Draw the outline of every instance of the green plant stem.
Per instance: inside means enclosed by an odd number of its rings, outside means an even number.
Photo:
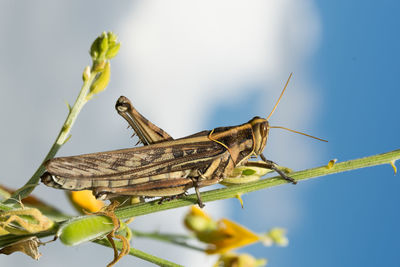
[[[87,102],[86,97],[88,93],[90,88],[96,77],[96,73],[91,72],[89,79],[85,81],[77,98],[73,106],[69,111],[69,113],[57,137],[50,150],[44,159],[42,163],[33,175],[23,187],[14,192],[10,198],[3,203],[8,204],[15,203],[15,200],[23,199],[27,196],[32,192],[39,182],[40,176],[44,173],[45,169],[43,163],[50,159],[54,157],[60,148],[68,139],[69,132],[73,125],[79,113],[83,107]]]
[[[56,227],[53,227],[53,228],[46,231],[41,232],[32,234],[21,235],[17,235],[9,234],[0,236],[0,247],[3,247],[9,245],[14,242],[21,240],[28,237],[35,236],[39,238],[42,238],[50,236],[54,236],[56,232]]]
[[[134,237],[140,237],[152,239],[161,241],[174,244],[177,245],[195,250],[203,252],[205,252],[205,249],[203,248],[188,244],[185,240],[193,239],[189,236],[185,235],[172,234],[168,234],[156,232],[147,233],[131,229],[132,233]]]
[[[290,176],[299,181],[342,172],[379,165],[393,163],[400,158],[400,149],[389,152],[367,157],[343,162],[335,164],[332,168],[327,168],[327,165],[319,167],[291,173]],[[232,186],[220,189],[208,191],[201,194],[204,202],[212,201],[236,197],[238,194],[242,194],[287,183],[286,181],[278,177],[263,179],[256,182]],[[159,205],[157,200],[151,202],[124,207],[120,208],[115,211],[116,216],[121,219],[125,219],[133,217],[152,213],[164,210],[196,204],[197,200],[196,195],[192,194],[182,199],[174,200]],[[0,247],[8,244],[16,240],[23,238],[24,236],[7,235],[5,236],[0,236]],[[57,231],[57,225],[54,228],[46,232],[35,233],[36,236],[40,237],[53,236]],[[135,250],[130,255],[138,254],[140,258],[147,260],[147,256],[154,257],[145,253],[141,254]],[[164,236],[160,235],[159,240],[168,241]],[[2,204],[0,207],[5,210],[10,208]],[[154,232],[151,237],[156,239]],[[177,266],[175,265],[163,265],[166,266]],[[110,244],[102,244],[107,246]]]
[[[11,205],[6,205],[2,203],[0,203],[0,211],[8,211],[13,209],[14,207]]]
[[[160,266],[171,267],[178,267],[182,266],[174,263],[146,253],[137,249],[131,248],[130,247],[129,255],[131,255],[140,258],[149,262],[151,262]],[[102,239],[100,240],[93,241],[96,243],[105,246],[112,247],[110,243],[106,240]],[[118,250],[122,250],[122,242],[116,241],[115,240],[115,244]]]
[[[400,159],[400,149],[376,155],[334,164],[332,168],[327,168],[327,165],[319,167],[291,173],[290,176],[298,181],[309,179],[341,172],[390,163]],[[256,182],[231,186],[224,188],[209,191],[201,193],[203,202],[207,202],[224,199],[237,197],[238,194],[242,194],[287,183],[287,182],[278,176],[266,179],[262,179]],[[197,198],[195,193],[183,198],[166,202],[161,205],[159,205],[157,200],[132,206],[123,207],[114,211],[118,218],[124,219],[170,209],[197,204]]]

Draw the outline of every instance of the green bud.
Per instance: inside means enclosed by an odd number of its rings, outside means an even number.
[[[114,226],[110,218],[103,216],[83,216],[74,218],[62,224],[58,231],[56,235],[60,239],[62,243],[68,246],[74,246],[89,241],[100,238],[104,236],[112,230]]]
[[[109,48],[105,56],[108,60],[113,58],[114,57],[118,54],[120,47],[120,43],[118,43],[114,45]]]
[[[105,33],[107,32],[103,32],[100,36],[96,38],[96,39],[91,46],[90,52],[94,65],[97,65],[97,63],[106,60],[110,59],[115,56],[118,52],[120,44],[121,43],[117,43],[117,35],[111,32]]]
[[[108,32],[107,34],[109,41],[109,43],[115,44],[117,39],[117,35],[111,32]]]
[[[89,79],[91,74],[90,69],[90,67],[88,66],[86,66],[83,72],[82,77],[83,81],[85,82]]]
[[[101,48],[100,50],[100,45],[102,38],[101,40],[101,35],[99,38],[98,36],[92,44],[90,50],[90,54],[93,60],[97,58],[98,58]]]
[[[107,86],[109,82],[110,78],[110,63],[108,60],[105,64],[104,68],[100,74],[97,75],[99,75],[94,82],[91,87],[88,96],[87,94],[87,99],[89,99],[95,94],[97,94],[104,90]]]
[[[102,54],[106,52],[107,51],[109,47],[108,42],[108,38],[106,34],[104,32],[101,37],[102,39],[100,45],[100,50]]]
[[[192,231],[197,232],[195,233],[202,232],[208,232],[216,229],[218,224],[214,221],[203,217],[190,215],[185,217],[184,222],[185,226]]]

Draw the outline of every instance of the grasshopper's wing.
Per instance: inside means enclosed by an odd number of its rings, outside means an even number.
[[[129,99],[125,96],[121,96],[117,101],[115,106],[118,113],[120,115],[124,118],[133,129],[139,138],[141,143],[148,145],[167,141],[174,140],[170,135],[160,128],[152,123],[140,114],[133,106]]]
[[[230,154],[224,147],[217,143],[209,140],[206,135],[188,140],[182,139],[165,142],[141,147],[69,157],[62,157],[49,160],[45,165],[47,171],[42,177],[42,182],[51,187],[60,188],[71,190],[95,189],[101,187],[120,187],[133,186],[147,183],[157,180],[165,180],[180,179],[188,177],[197,177],[202,173],[211,176],[217,173],[222,174],[229,162]]]

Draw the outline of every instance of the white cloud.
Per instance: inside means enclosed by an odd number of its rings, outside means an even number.
[[[126,64],[125,84],[130,84],[126,94],[131,95],[145,113],[157,119],[163,125],[167,125],[171,134],[180,136],[191,132],[204,122],[210,102],[215,104],[221,101],[230,101],[245,94],[244,87],[255,82],[263,84],[266,90],[271,88],[280,90],[286,78],[291,71],[300,69],[304,57],[314,45],[318,31],[318,21],[311,4],[307,1],[300,3],[293,1],[200,1],[153,1],[141,2],[130,16],[122,21],[123,29],[121,33],[125,47],[124,56]],[[147,107],[140,103],[151,103]]]
[[[121,20],[115,28],[123,44],[120,55],[112,62],[112,87],[101,95],[124,94],[131,99],[140,112],[176,138],[203,129],[212,108],[220,103],[237,103],[240,98],[246,95],[248,86],[255,84],[260,85],[260,97],[266,97],[265,101],[254,101],[264,106],[258,108],[264,116],[269,112],[290,72],[294,70],[295,76],[279,108],[272,120],[303,131],[312,120],[318,99],[307,71],[307,60],[317,43],[319,34],[319,20],[312,1],[216,0],[197,1],[189,0],[148,0],[136,2],[133,6],[114,6],[112,10],[94,10],[93,14],[106,17],[111,21]],[[75,19],[76,9],[82,8],[83,3],[59,6],[35,3],[35,12],[21,13],[19,7],[3,9],[3,21],[14,27],[2,26],[2,35],[10,42],[2,42],[1,47],[8,53],[0,64],[2,71],[1,88],[11,88],[0,92],[4,110],[14,110],[0,115],[7,131],[0,133],[5,141],[2,162],[6,165],[3,175],[14,186],[25,181],[50,145],[66,111],[60,108],[63,99],[72,99],[78,91],[71,89],[80,85],[78,79],[80,64],[86,64],[80,53],[82,49],[78,41],[110,27],[98,24],[99,20],[87,18],[88,13],[84,12]],[[61,150],[63,154],[91,152],[108,149],[126,139],[127,133],[115,128],[123,120],[117,120],[110,101],[100,96],[85,108],[73,130],[73,139]],[[89,245],[68,249],[59,245],[50,244],[43,249],[42,266],[67,265],[101,264],[110,259],[112,251]],[[271,135],[267,149],[267,155],[292,167],[308,162],[314,152],[303,142],[304,138],[287,137],[276,130]],[[288,194],[283,192],[267,202],[280,203],[280,210],[252,210],[249,204],[244,212],[248,218],[258,213],[260,220],[268,220],[266,215],[272,212],[281,219],[295,224],[299,213],[299,204],[293,191]],[[167,212],[140,218],[135,226],[181,232],[182,211]],[[154,248],[169,259],[176,258],[178,263],[193,266],[202,266],[204,255],[194,253],[187,254],[174,247],[158,249],[152,244],[134,240],[132,244],[141,246],[149,254]],[[60,196],[59,191],[39,186],[35,193],[60,205],[65,210],[66,201]],[[207,211],[220,216],[229,212],[224,206],[225,202],[207,203]],[[3,265],[24,265],[26,257],[14,255],[2,259]],[[131,265],[131,260],[124,259],[118,266]],[[55,13],[61,22],[54,23]],[[123,67],[117,66],[117,62],[123,62]],[[98,109],[104,106],[100,117]],[[66,20],[73,15],[75,21]],[[43,46],[46,52],[49,56],[43,55]]]
[[[273,120],[283,118],[284,124],[291,127],[302,127],[312,120],[313,109],[310,104],[315,102],[310,86],[311,82],[307,80],[306,61],[311,52],[315,48],[319,32],[319,22],[311,1],[201,1],[169,1],[153,0],[140,3],[129,17],[121,22],[123,30],[120,35],[124,42],[124,77],[121,83],[130,85],[125,94],[133,100],[140,111],[148,116],[173,136],[178,137],[203,129],[203,125],[209,115],[210,106],[223,102],[233,102],[246,94],[245,88],[255,83],[261,86],[275,101],[290,71],[296,72],[288,93],[291,97],[286,97]],[[259,220],[267,220],[272,213],[279,218],[275,221],[285,220],[295,225],[299,212],[295,194],[290,195],[282,193],[273,203],[279,203],[279,211],[273,207],[262,211],[249,207],[247,211],[249,215],[260,215]],[[301,137],[295,141],[290,141],[290,147],[276,147],[269,145],[268,153],[280,158],[286,155],[299,159],[295,166],[305,163],[312,153],[302,142]],[[197,261],[202,255],[188,254],[183,259],[191,260],[185,263],[195,267]],[[166,228],[176,229],[171,220],[165,220]],[[174,254],[174,248],[165,248],[164,254]],[[282,138],[278,132],[274,132],[275,142]],[[272,106],[259,108],[267,114]],[[228,211],[219,206],[221,216]],[[201,261],[196,266],[203,266]]]

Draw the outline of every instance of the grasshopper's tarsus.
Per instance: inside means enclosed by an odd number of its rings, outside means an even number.
[[[277,168],[275,164],[274,163],[271,167],[271,169],[278,173],[281,177],[289,182],[291,182],[293,184],[297,184],[297,181],[292,178],[293,177],[288,176],[278,168]]]
[[[161,197],[158,202],[158,204],[162,204],[165,201],[170,201],[176,199],[178,199],[182,197],[187,196],[187,192],[184,192],[184,193],[176,195],[171,196]]]

